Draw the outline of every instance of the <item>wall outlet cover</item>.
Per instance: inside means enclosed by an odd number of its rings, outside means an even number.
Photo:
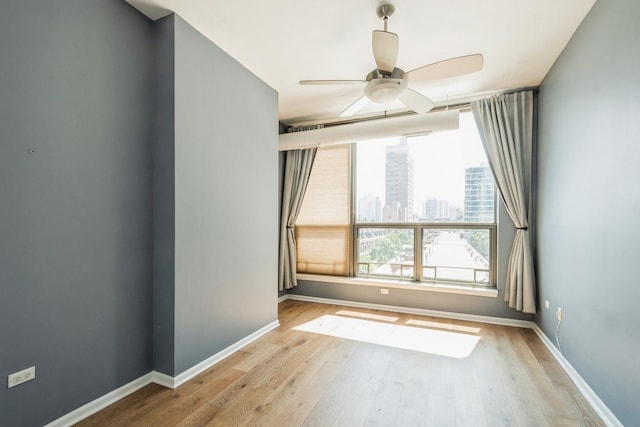
[[[8,388],[10,388],[28,381],[35,379],[35,365],[26,369],[8,375]]]

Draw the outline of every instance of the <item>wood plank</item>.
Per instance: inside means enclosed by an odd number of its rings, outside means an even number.
[[[240,370],[238,371],[248,372],[260,363],[267,359],[277,352],[282,349],[282,345],[273,344],[268,342],[266,343],[262,343],[262,345],[255,347],[255,351],[251,353],[249,357],[245,358],[244,360],[237,364],[233,366],[233,369]]]
[[[544,373],[544,377],[548,383],[547,388],[556,391],[560,396],[560,400],[545,399],[545,403],[552,405],[560,405],[561,409],[556,408],[557,412],[573,410],[577,413],[568,420],[577,425],[604,427],[604,423],[593,409],[575,387],[571,379],[561,366],[557,363],[554,357],[538,337],[533,330],[522,330],[521,333],[524,342],[531,353],[536,360],[536,368]],[[547,410],[546,415],[551,418],[565,419],[564,417]]]
[[[310,357],[302,367],[293,371],[292,375],[271,395],[267,398],[260,410],[256,412],[243,423],[247,426],[268,425],[298,426],[302,424],[323,394],[325,389],[333,382],[338,372],[338,367],[351,355],[357,346],[357,342],[335,339],[324,340],[319,350]]]
[[[487,426],[485,419],[484,409],[481,392],[477,379],[476,372],[476,366],[473,360],[472,356],[455,361],[453,375],[454,390],[453,401],[455,406],[456,422],[457,426],[472,426],[480,427]]]
[[[430,376],[428,386],[427,409],[427,425],[432,426],[455,426],[456,412],[454,397],[454,385],[453,362],[450,358],[439,356],[432,356],[429,361],[429,368]]]
[[[387,368],[380,383],[363,424],[370,427],[381,426],[386,426],[403,425],[398,423],[399,413],[403,397],[406,397],[405,392],[407,381],[415,374],[409,370],[408,362],[411,358],[411,354],[404,350],[394,348],[389,350],[390,358]]]
[[[367,361],[354,381],[348,384],[346,396],[343,396],[343,400],[340,412],[338,414],[336,425],[345,426],[354,426],[363,425],[369,412],[375,403],[377,395],[381,392],[384,385],[381,373],[385,372],[393,354],[393,349],[379,345],[375,345],[371,350],[371,354]]]
[[[299,333],[290,336],[290,340],[283,344],[278,351],[265,358],[263,362],[257,365],[219,396],[203,405],[187,417],[180,425],[205,425],[212,423],[219,425],[240,425],[254,411],[259,411],[263,401],[285,380],[292,368],[297,366],[305,360],[316,348],[321,336]]]
[[[517,425],[517,421],[507,395],[507,391],[500,377],[502,358],[499,351],[496,347],[497,343],[496,333],[490,325],[482,325],[481,338],[476,347],[473,354],[475,376],[477,381],[483,405],[483,411],[485,415],[485,421],[488,426],[501,426],[508,427]]]
[[[108,407],[109,410],[103,410],[90,416],[75,425],[78,426],[93,426],[116,425],[123,424],[129,420],[138,418],[142,414],[148,411],[150,407],[154,407],[153,403],[162,400],[173,391],[156,384],[150,384],[122,399]]]
[[[500,379],[505,386],[507,397],[509,400],[511,408],[519,426],[530,427],[538,427],[549,426],[541,410],[539,397],[531,382],[532,378],[527,375],[526,367],[529,360],[519,360],[515,353],[510,339],[512,331],[510,327],[501,326],[495,328],[497,340],[494,347],[501,363],[501,368],[498,373]]]
[[[429,358],[423,354],[415,352],[411,352],[406,362],[406,373],[403,377],[404,387],[400,401],[398,410],[397,421],[397,426],[410,426],[421,427],[427,425],[428,395],[429,390],[428,385],[430,381],[430,374]]]
[[[304,426],[325,426],[329,425],[338,426],[338,419],[342,413],[354,389],[354,385],[364,373],[365,368],[374,354],[377,346],[366,343],[358,343],[355,350],[347,360],[338,367],[337,374],[334,381],[329,384],[324,390],[320,400],[314,407],[302,424]]]

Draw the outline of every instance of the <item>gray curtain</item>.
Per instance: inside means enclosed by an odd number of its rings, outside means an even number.
[[[508,213],[517,228],[508,263],[505,290],[505,299],[511,308],[528,313],[536,313],[535,288],[535,276],[531,241],[529,231],[529,210],[531,206],[531,182],[533,155],[533,91],[498,95],[470,103],[496,183],[504,201]]]
[[[278,289],[282,291],[297,286],[296,273],[296,258],[295,223],[301,208],[317,150],[317,147],[303,150],[291,150],[286,152],[284,181],[283,185],[282,206],[280,230],[279,269]]]

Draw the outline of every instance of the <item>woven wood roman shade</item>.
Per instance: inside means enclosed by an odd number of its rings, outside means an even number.
[[[346,144],[319,148],[313,167],[301,211],[296,223],[297,269],[299,273],[338,275],[349,275],[349,243],[351,238],[349,189],[351,184],[350,169],[350,145]]]

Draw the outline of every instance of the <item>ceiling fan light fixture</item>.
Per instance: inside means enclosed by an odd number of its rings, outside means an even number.
[[[371,79],[365,88],[364,93],[370,101],[380,104],[387,104],[396,101],[406,91],[408,83],[406,79],[387,78]]]

